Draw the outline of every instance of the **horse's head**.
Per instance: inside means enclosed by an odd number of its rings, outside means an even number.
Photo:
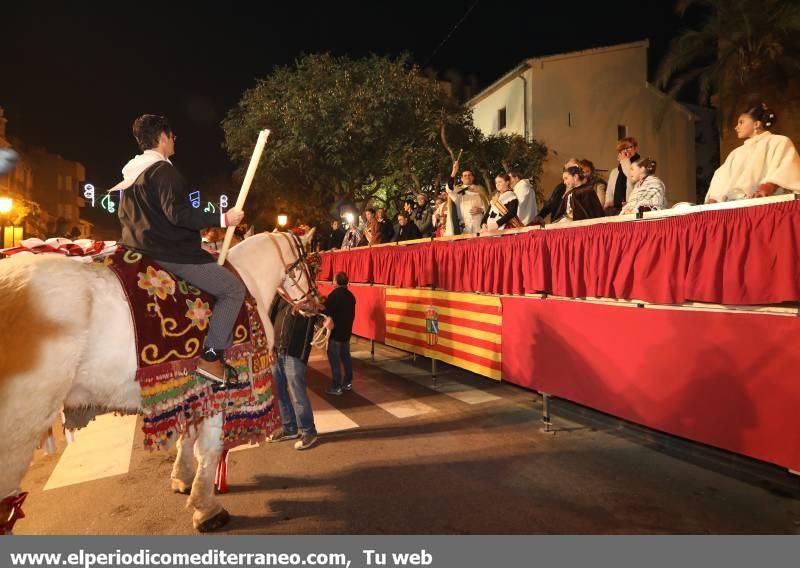
[[[268,308],[276,292],[302,314],[308,316],[316,315],[324,309],[321,299],[316,287],[314,262],[309,263],[306,254],[306,247],[310,245],[314,234],[313,229],[302,235],[291,233],[259,233],[247,239],[230,251],[229,259],[236,268],[259,303],[259,310]]]

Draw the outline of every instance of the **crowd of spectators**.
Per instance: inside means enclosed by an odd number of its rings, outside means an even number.
[[[422,192],[404,203],[393,224],[387,217],[385,210],[368,208],[360,223],[352,223],[347,232],[341,231],[338,220],[332,221],[330,248],[346,248],[422,238],[501,231],[521,227],[583,220],[615,215],[634,215],[669,207],[667,187],[657,175],[657,160],[640,153],[637,139],[624,136],[616,145],[616,162],[608,171],[608,180],[602,177],[591,160],[571,158],[564,163],[561,180],[539,209],[534,184],[519,169],[500,173],[494,178],[495,190],[491,195],[476,180],[473,171],[467,168],[460,171],[460,162],[455,162],[446,186],[432,205]],[[786,190],[800,192],[800,159],[790,139],[769,132],[776,121],[776,114],[765,105],[751,106],[740,115],[735,131],[745,144],[731,153],[724,164],[715,172],[705,203],[771,195]]]

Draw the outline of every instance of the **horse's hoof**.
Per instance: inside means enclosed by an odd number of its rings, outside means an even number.
[[[215,531],[216,530],[227,524],[230,519],[229,513],[223,508],[220,512],[206,520],[198,524],[195,524],[195,529],[199,532],[203,533]]]
[[[192,485],[176,479],[173,479],[171,484],[173,493],[187,495],[191,495]]]

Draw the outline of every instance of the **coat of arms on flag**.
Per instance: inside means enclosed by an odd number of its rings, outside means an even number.
[[[444,362],[499,381],[502,369],[501,356],[501,339],[502,309],[500,297],[419,289],[386,288],[385,292],[386,344]]]
[[[426,340],[428,345],[433,346],[437,344],[438,340],[438,330],[439,326],[438,321],[438,313],[433,305],[428,305],[424,311],[427,335]]]

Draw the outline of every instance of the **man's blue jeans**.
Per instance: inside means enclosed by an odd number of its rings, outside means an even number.
[[[275,396],[280,410],[284,434],[295,434],[299,428],[300,433],[315,435],[317,434],[313,416],[313,411],[308,397],[305,379],[306,365],[300,360],[294,357],[278,353],[275,365],[272,367]]]
[[[329,340],[327,353],[332,372],[333,388],[340,388],[352,384],[353,372],[349,341],[340,342],[340,341]],[[344,381],[342,381],[341,368],[343,364],[344,368]]]

